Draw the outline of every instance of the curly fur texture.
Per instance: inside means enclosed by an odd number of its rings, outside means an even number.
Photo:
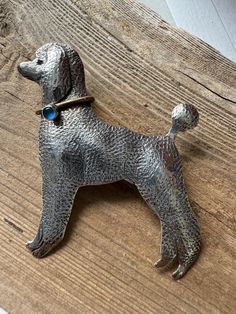
[[[180,158],[174,142],[176,134],[196,126],[198,119],[198,112],[191,104],[178,105],[174,110],[172,116],[172,128],[166,136],[148,136],[136,133],[124,128],[110,125],[101,120],[88,105],[82,105],[62,111],[58,122],[42,119],[40,124],[39,139],[39,147],[43,181],[43,207],[39,227],[35,239],[27,244],[35,257],[42,257],[63,239],[75,195],[79,187],[87,185],[95,185],[113,182],[123,179],[136,185],[140,193],[147,203],[160,218],[162,229],[161,252],[161,258],[155,265],[160,268],[168,265],[177,258],[179,265],[173,276],[176,280],[181,278],[196,260],[200,251],[200,233],[198,223],[189,203],[184,183]],[[39,83],[43,91],[43,105],[57,103],[63,100],[76,98],[87,95],[86,90],[83,64],[77,52],[65,44],[50,43],[43,46],[36,53],[36,59],[29,62],[24,62],[19,65],[19,70],[22,75]]]

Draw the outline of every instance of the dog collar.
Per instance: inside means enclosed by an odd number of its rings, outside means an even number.
[[[63,110],[79,104],[90,103],[94,101],[95,100],[94,97],[90,96],[84,96],[79,98],[66,101],[58,103],[59,104],[51,104],[47,105],[41,109],[36,111],[36,114],[39,115],[43,116],[45,119],[50,120],[54,120],[58,117],[59,113]]]

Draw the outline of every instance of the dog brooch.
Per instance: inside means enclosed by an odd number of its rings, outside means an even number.
[[[189,203],[183,177],[180,157],[174,142],[177,133],[193,128],[197,125],[199,116],[195,107],[190,104],[182,104],[175,107],[172,113],[172,127],[166,136],[149,136],[133,132],[126,128],[110,125],[103,121],[96,115],[91,106],[93,98],[87,95],[85,83],[84,67],[79,55],[75,50],[64,44],[50,43],[39,48],[33,61],[23,62],[18,66],[19,72],[25,77],[38,83],[42,87],[43,97],[43,108],[37,113],[42,115],[39,132],[39,151],[42,173],[43,208],[37,233],[33,241],[28,242],[27,246],[34,256],[39,258],[44,256],[63,239],[72,208],[74,198],[78,188],[87,185],[96,185],[125,180],[135,185],[143,198],[160,218],[162,232],[161,245],[161,258],[154,266],[159,267],[166,267],[177,259],[178,263],[177,269],[172,275],[174,279],[180,279],[188,270],[198,258],[200,250],[200,232],[198,223]]]

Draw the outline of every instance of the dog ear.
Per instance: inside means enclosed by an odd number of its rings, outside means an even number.
[[[46,71],[42,83],[44,90],[45,95],[50,101],[57,102],[64,98],[69,92],[72,86],[70,71],[70,66],[68,57],[64,50],[60,45],[54,45],[48,49],[47,54],[47,60]]]

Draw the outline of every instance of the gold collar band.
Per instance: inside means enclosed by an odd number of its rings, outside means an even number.
[[[95,100],[94,97],[90,96],[85,96],[75,99],[73,99],[61,102],[57,104],[51,104],[47,105],[43,108],[41,110],[37,110],[36,113],[38,115],[42,115],[45,119],[52,120],[53,120],[58,116],[59,112],[63,110],[79,104],[91,103],[92,102]]]

